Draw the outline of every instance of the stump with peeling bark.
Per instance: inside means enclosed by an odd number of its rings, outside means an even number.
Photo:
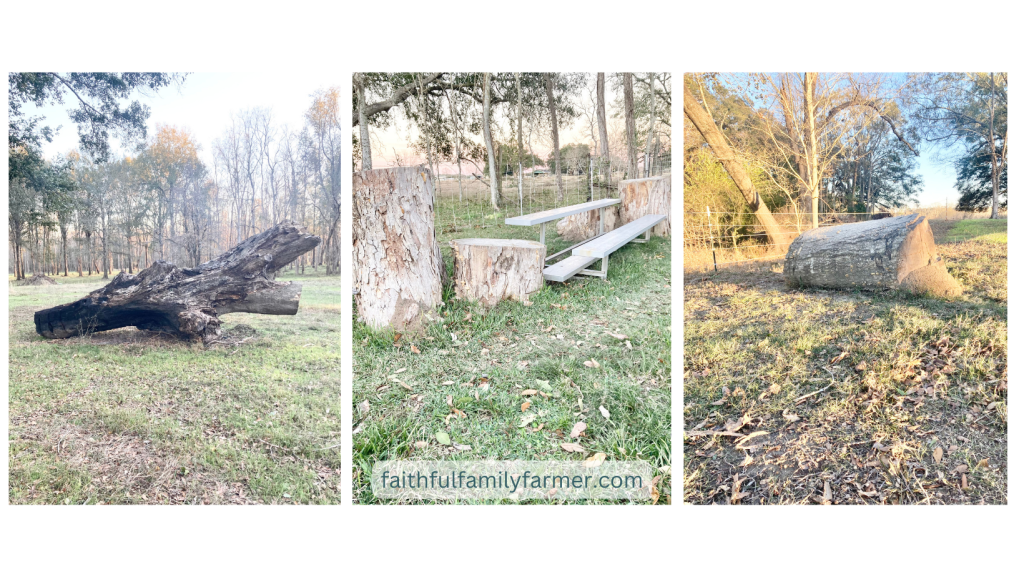
[[[442,303],[442,278],[444,267],[439,246],[436,241],[434,219],[434,192],[430,171],[424,167],[405,167],[363,171],[353,174],[353,290],[358,319],[375,328],[390,326],[403,331],[423,329],[423,322],[435,318],[435,308]]]
[[[790,246],[784,265],[784,277],[789,286],[858,289],[903,289],[916,293],[944,296],[957,296],[962,294],[962,287],[948,272],[937,252],[930,226],[926,218],[916,214],[816,229],[801,234]]]
[[[299,256],[319,245],[321,238],[305,233],[298,225],[283,223],[247,239],[215,259],[194,268],[180,268],[168,262],[158,261],[135,276],[121,272],[106,286],[75,302],[35,312],[36,331],[45,338],[64,338],[131,326],[143,329],[170,333],[187,340],[200,340],[206,345],[220,337],[221,315],[236,312],[277,315],[293,315],[297,313],[302,284],[294,282],[275,282],[276,273]]]
[[[528,302],[530,296],[540,290],[544,285],[543,271],[546,252],[545,245],[538,242],[514,239],[459,239],[451,241],[454,259],[454,281],[457,299],[476,301],[489,308],[506,299]]]

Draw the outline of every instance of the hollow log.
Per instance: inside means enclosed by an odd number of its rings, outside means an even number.
[[[75,302],[35,312],[36,332],[46,338],[64,338],[131,326],[143,329],[170,333],[188,340],[200,340],[206,345],[220,337],[221,315],[237,312],[277,315],[297,314],[301,283],[275,281],[276,272],[301,255],[317,246],[322,240],[291,223],[282,223],[245,240],[215,259],[194,268],[180,268],[166,261],[159,261],[135,275],[120,272],[108,285]]]
[[[436,238],[434,219],[434,189],[429,169],[422,167],[405,167],[363,171],[353,174],[353,290],[358,320],[376,328],[390,326],[400,330],[418,330],[423,328],[423,322],[436,317],[435,308],[442,303],[442,279],[444,265]]]
[[[544,285],[543,270],[547,247],[539,242],[515,239],[458,239],[451,241],[454,259],[454,282],[457,299],[476,301],[489,308],[506,299],[527,302],[530,296],[540,290]]]
[[[621,202],[618,208],[618,220],[619,226],[629,223],[643,216],[655,214],[668,216],[651,230],[652,235],[666,237],[671,236],[671,176],[658,176],[646,178],[620,181],[619,186],[619,197]]]
[[[962,287],[947,271],[944,263],[938,255],[929,223],[923,215],[910,215],[816,229],[801,234],[790,246],[784,265],[784,275],[787,285],[794,287],[809,287],[871,289],[903,289],[916,293],[925,293],[937,296],[957,296],[962,294]]]

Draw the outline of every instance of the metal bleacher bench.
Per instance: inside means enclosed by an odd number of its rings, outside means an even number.
[[[629,242],[643,243],[649,241],[651,229],[667,217],[663,215],[646,215],[607,233],[604,232],[604,209],[619,203],[619,199],[603,199],[506,219],[505,224],[524,226],[541,225],[540,242],[545,243],[545,224],[550,221],[591,210],[600,210],[599,230],[596,236],[549,256],[544,260],[549,261],[571,250],[571,256],[544,268],[543,274],[546,281],[564,282],[577,274],[607,278],[609,255]],[[600,270],[592,270],[586,268],[599,259],[603,262]],[[644,239],[637,239],[639,235],[644,235]]]

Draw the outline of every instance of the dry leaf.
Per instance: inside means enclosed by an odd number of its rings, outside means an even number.
[[[841,354],[831,359],[830,364],[835,364],[849,356],[849,354],[847,351],[843,351]]]
[[[601,406],[599,406],[599,411],[604,418],[608,420],[610,420],[610,413],[605,407]]]
[[[425,448],[430,444],[426,441],[417,441],[416,443],[415,441],[415,446],[417,449],[421,449]]]
[[[754,462],[753,458],[749,455],[747,455],[744,459],[739,465],[745,467],[750,465]]]
[[[966,465],[961,465],[957,467],[956,466],[955,472],[961,474],[966,473],[969,469],[970,468]]]
[[[829,482],[825,480],[824,484],[823,495],[823,504],[831,504],[833,497]]]
[[[867,369],[867,365],[866,361],[862,361],[855,366],[855,371],[859,372],[863,372]]]
[[[531,423],[536,420],[537,416],[536,414],[530,414],[522,416],[521,422],[519,426],[521,428],[525,427]]]
[[[586,453],[586,450],[582,446],[577,443],[563,443],[559,445],[562,449],[568,452],[573,452]]]
[[[462,445],[457,443],[453,443],[453,447],[457,450],[462,451],[467,451],[472,449],[473,448],[469,445]]]
[[[577,438],[585,431],[587,427],[586,423],[581,421],[575,424],[572,429],[570,435],[571,438]]]
[[[450,385],[454,384],[454,381],[446,381],[441,384],[443,385]]]
[[[968,482],[966,474],[961,474],[961,487],[963,490],[967,490],[969,486],[968,487]]]
[[[454,406],[453,405],[453,395],[447,395],[446,400],[446,404],[450,407]]]
[[[620,341],[626,339],[626,335],[624,334],[619,334],[606,331],[605,334],[607,334]]]
[[[410,391],[413,391],[412,387],[405,383],[406,382],[399,381],[399,385],[403,388]]]
[[[533,429],[532,428],[532,432],[538,432],[544,428],[544,423],[541,423],[539,426]]]
[[[627,340],[625,342],[626,349],[632,350],[633,348],[631,341]]]
[[[985,468],[989,467],[989,463],[987,458],[982,460],[976,465],[980,468]]]
[[[421,351],[414,345],[410,345],[410,346],[412,353],[416,354],[420,354]]]
[[[769,392],[774,395],[774,394],[778,394],[781,390],[781,386],[777,384],[774,384],[769,387]]]
[[[607,456],[605,453],[601,453],[599,452],[585,459],[583,466],[587,468],[591,468],[599,466],[604,462]]]
[[[525,412],[531,405],[531,401],[527,401],[521,404],[521,412]]]
[[[935,461],[937,464],[941,463],[943,456],[943,449],[940,447],[936,447],[936,448],[933,453],[933,457]]]
[[[600,364],[595,360],[592,358],[591,360],[587,361],[585,361],[584,365],[590,368],[600,368]]]
[[[360,403],[357,407],[358,411],[361,415],[367,413],[370,409],[370,405],[368,400],[364,400],[364,401]]]

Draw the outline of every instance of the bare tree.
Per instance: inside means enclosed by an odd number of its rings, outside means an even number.
[[[558,126],[556,107],[554,99],[553,73],[547,73],[544,78],[545,82],[545,88],[549,111],[552,134],[555,176],[556,180],[557,198],[557,202],[562,202],[564,195],[563,185],[561,175],[561,165]]]
[[[633,83],[633,77],[631,73],[623,73],[623,87],[627,156],[627,179],[633,179],[638,177],[636,140],[635,117]]]
[[[498,168],[495,162],[494,148],[491,133],[491,84],[490,73],[484,73],[483,84],[483,133],[488,156],[490,177],[491,205],[495,211],[499,211],[498,198],[497,174]]]

